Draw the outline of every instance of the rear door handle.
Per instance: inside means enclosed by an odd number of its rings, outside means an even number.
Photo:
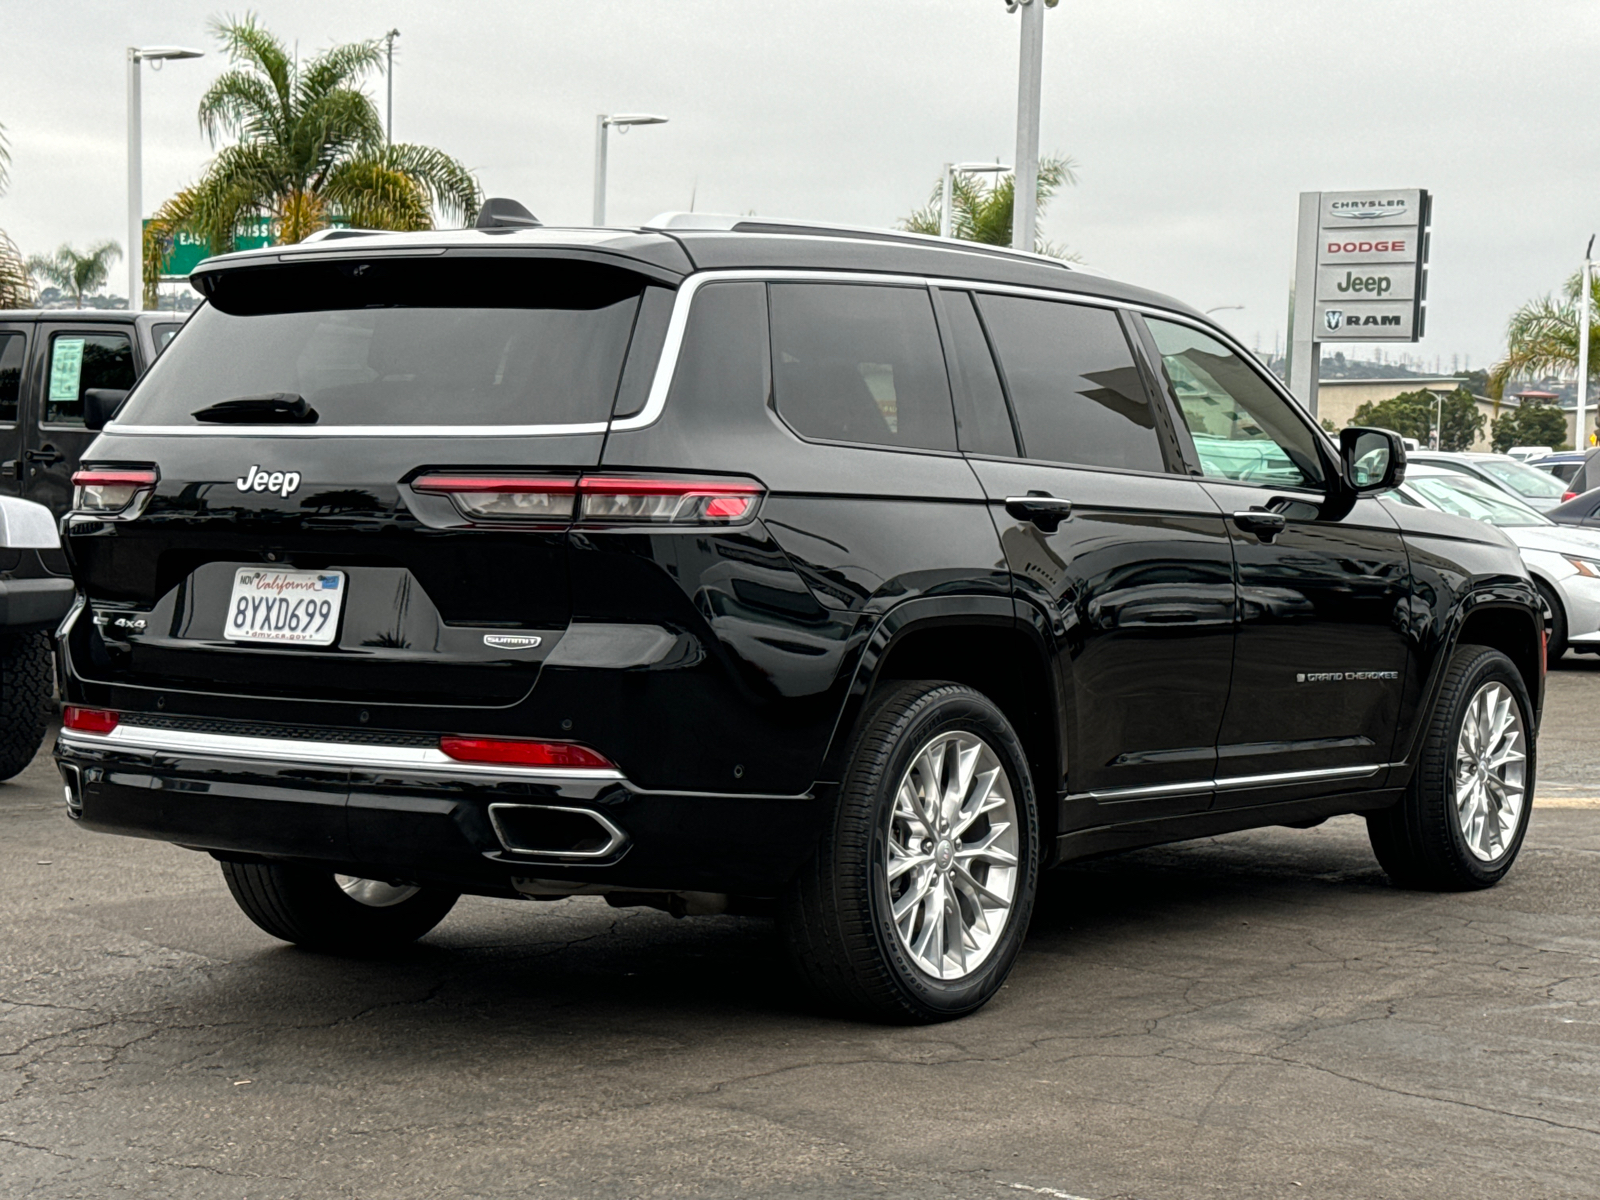
[[[1007,497],[1005,501],[1006,512],[1015,519],[1030,522],[1045,532],[1055,532],[1062,521],[1071,517],[1072,501],[1058,498],[1042,492],[1030,492],[1024,496]]]
[[[48,466],[64,461],[65,456],[52,446],[47,445],[38,449],[27,449],[24,453],[24,457],[27,462],[42,464]]]
[[[1256,536],[1264,542],[1269,542],[1278,534],[1283,532],[1287,525],[1287,518],[1282,514],[1260,509],[1252,509],[1232,513],[1232,520],[1237,527]]]

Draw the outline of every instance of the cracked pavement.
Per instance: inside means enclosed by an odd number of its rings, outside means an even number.
[[[1600,1165],[1600,661],[1589,657],[1552,676],[1541,748],[1541,793],[1521,862],[1498,889],[1454,896],[1399,892],[1385,883],[1354,817],[1306,831],[1274,829],[1137,852],[1069,868],[1048,879],[1027,945],[1005,991],[978,1016],[923,1030],[837,1022],[813,1011],[786,971],[764,921],[613,910],[592,898],[545,904],[468,898],[418,947],[387,961],[343,961],[282,947],[237,912],[211,859],[162,844],[88,834],[68,824],[47,756],[0,790],[0,1195],[48,1198],[595,1197],[1085,1197],[1090,1198],[1593,1197]]]

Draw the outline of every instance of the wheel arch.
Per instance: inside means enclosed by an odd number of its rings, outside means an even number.
[[[1054,849],[1059,791],[1065,768],[1057,715],[1060,705],[1046,647],[1032,625],[1017,621],[1009,597],[927,598],[910,599],[886,613],[874,630],[863,653],[845,705],[830,740],[824,763],[824,781],[834,784],[843,778],[849,749],[868,698],[886,684],[907,679],[930,679],[965,684],[984,694],[1004,712],[1023,743],[1034,781],[1040,823],[1041,851],[1047,859]]]

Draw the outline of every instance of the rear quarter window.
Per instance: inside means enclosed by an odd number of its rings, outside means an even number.
[[[943,352],[929,294],[925,288],[848,284],[774,283],[769,289],[774,401],[780,417],[802,437],[912,449],[956,450],[955,422]]]

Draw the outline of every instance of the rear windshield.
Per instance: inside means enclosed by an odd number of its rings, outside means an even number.
[[[594,423],[609,419],[645,279],[604,265],[532,258],[505,258],[352,261],[234,270],[219,276],[209,303],[197,310],[151,369],[118,419],[118,424],[206,427],[194,414],[220,402],[266,396],[301,397],[316,414],[316,426],[535,425]]]

